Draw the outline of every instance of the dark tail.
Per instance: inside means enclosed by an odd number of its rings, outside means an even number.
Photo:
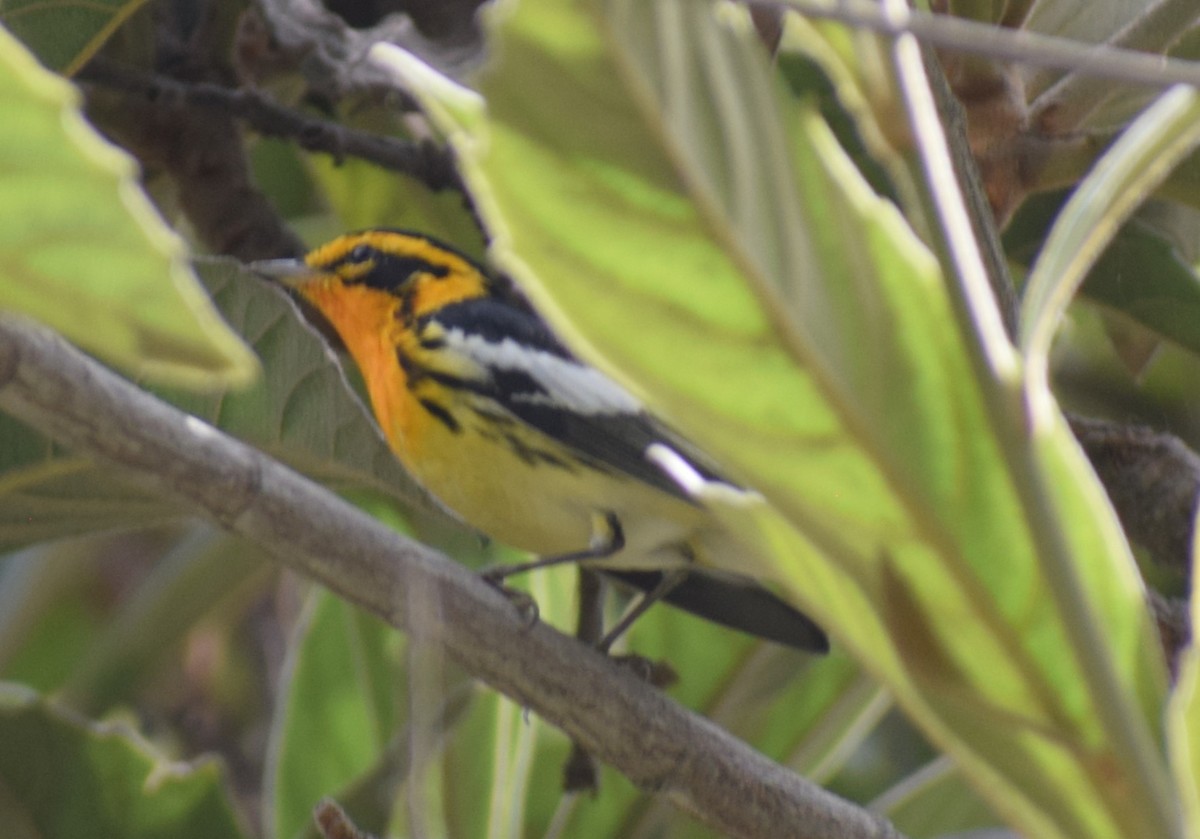
[[[689,572],[687,578],[664,597],[667,602],[709,621],[755,636],[808,652],[823,654],[829,652],[829,640],[824,631],[806,615],[795,609],[750,579],[736,580],[708,575],[701,569]],[[603,575],[642,592],[652,591],[662,578],[662,573],[651,571],[616,571],[604,569]]]

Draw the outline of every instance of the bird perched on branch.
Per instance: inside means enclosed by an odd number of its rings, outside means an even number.
[[[574,561],[649,594],[646,604],[660,598],[718,623],[804,650],[825,652],[829,642],[820,627],[750,578],[716,569],[709,559],[745,550],[701,503],[685,491],[664,463],[733,488],[693,447],[652,416],[626,389],[571,354],[510,283],[435,238],[408,231],[376,229],[342,236],[308,254],[305,259],[255,263],[255,270],[294,289],[330,323],[361,370],[376,418],[397,458],[418,482],[469,525],[493,539],[540,556],[538,561],[486,572],[496,582],[516,571]]]

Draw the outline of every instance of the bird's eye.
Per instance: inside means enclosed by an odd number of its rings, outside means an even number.
[[[347,261],[353,263],[361,263],[369,261],[372,257],[372,249],[366,245],[357,245],[347,255]]]

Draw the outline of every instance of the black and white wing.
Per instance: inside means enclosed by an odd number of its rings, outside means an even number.
[[[598,466],[628,475],[687,501],[692,499],[649,452],[657,446],[705,480],[727,482],[690,445],[653,418],[633,396],[597,370],[579,362],[534,314],[490,299],[475,299],[445,307],[436,313],[435,340],[472,361],[478,375],[452,382],[453,386],[472,390]],[[822,653],[830,648],[826,634],[809,618],[751,579],[717,575],[697,566],[665,599],[670,603],[716,623],[803,650]],[[652,591],[663,575],[654,571],[616,571],[606,568],[602,573],[638,590]]]
[[[482,298],[447,306],[431,316],[439,327],[438,340],[487,371],[487,376],[456,384],[483,394],[519,419],[597,465],[632,477],[681,498],[689,499],[680,485],[646,455],[655,443],[674,452],[695,472],[707,480],[724,480],[693,448],[648,414],[638,400],[598,370],[579,362],[535,315],[497,300]]]

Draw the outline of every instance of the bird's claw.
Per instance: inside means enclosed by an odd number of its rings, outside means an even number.
[[[610,659],[619,665],[627,669],[638,678],[660,689],[669,687],[678,681],[678,672],[667,662],[662,660],[656,661],[637,654],[629,654],[615,655],[609,654]]]
[[[481,575],[482,579],[506,597],[513,604],[527,628],[531,628],[539,622],[540,612],[537,602],[526,592],[510,587],[504,582],[506,576],[504,567],[500,567],[483,571]]]

